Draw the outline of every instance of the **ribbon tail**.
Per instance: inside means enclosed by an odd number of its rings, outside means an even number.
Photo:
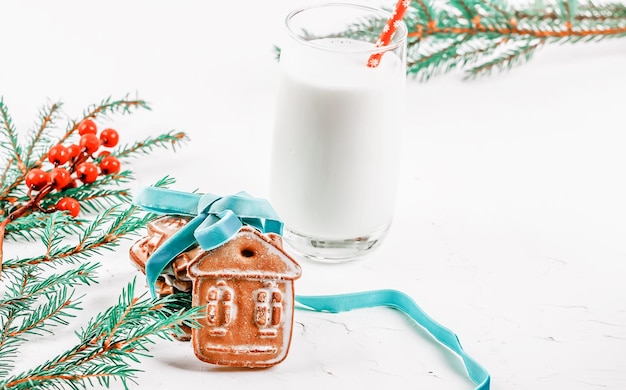
[[[404,293],[396,290],[375,290],[370,291],[346,294],[319,296],[296,296],[296,301],[307,308],[317,311],[336,313],[356,309],[383,306],[390,307],[401,311],[407,315],[430,334],[439,342],[451,350],[461,358],[471,380],[477,385],[476,390],[490,390],[490,375],[482,366],[464,351],[456,334],[433,319],[420,308],[414,300]]]
[[[201,214],[191,220],[161,245],[148,259],[145,267],[147,282],[150,291],[153,298],[156,298],[155,284],[159,276],[172,260],[195,244],[194,230],[206,219],[206,214]]]

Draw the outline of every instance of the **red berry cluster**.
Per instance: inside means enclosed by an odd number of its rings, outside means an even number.
[[[99,135],[96,124],[92,119],[84,119],[77,128],[80,138],[79,143],[66,146],[59,144],[52,146],[49,150],[47,156],[49,162],[53,164],[53,168],[48,171],[38,168],[31,169],[24,179],[30,191],[48,192],[54,189],[61,191],[65,189],[77,187],[77,181],[84,183],[93,183],[99,175],[108,175],[120,172],[120,161],[108,151],[104,150],[94,157],[96,152],[102,147],[115,147],[119,141],[119,135],[116,130],[109,128],[102,130]],[[76,199],[69,197],[64,197],[57,202],[55,209],[68,211],[74,218],[80,213],[80,205]]]

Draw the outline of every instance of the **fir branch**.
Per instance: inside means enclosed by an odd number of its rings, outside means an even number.
[[[2,122],[3,133],[7,139],[4,141],[0,142],[0,147],[8,151],[10,157],[21,171],[25,175],[27,169],[22,157],[22,149],[19,143],[17,132],[13,124],[11,115],[9,114],[8,109],[2,98],[0,98],[0,119]]]
[[[148,222],[154,219],[154,215],[147,213],[139,217],[135,215],[141,211],[137,206],[131,206],[127,213],[119,213],[108,227],[105,233],[105,237],[113,237],[124,236],[128,234],[134,234],[140,229],[144,228]]]
[[[68,293],[67,289],[61,289],[54,294],[46,295],[48,301],[30,312],[28,316],[24,318],[20,326],[10,331],[7,336],[13,338],[21,338],[25,335],[34,335],[41,336],[43,332],[52,333],[47,327],[57,325],[69,325],[65,318],[74,316],[67,312],[70,310],[80,310],[76,300],[72,299],[72,294]]]
[[[11,171],[12,166],[14,162],[14,158],[10,157],[6,165],[2,170],[2,172],[0,175],[0,184],[2,185],[3,189],[0,193],[0,194],[5,195],[9,192],[4,189],[6,188],[6,184],[8,184],[7,179],[8,176]],[[5,196],[1,196],[0,198],[2,198]]]
[[[105,211],[94,218],[92,222],[84,228],[82,232],[79,236],[79,241],[76,245],[75,250],[77,251],[81,251],[83,247],[90,247],[96,245],[103,240],[102,232],[100,228],[104,225],[110,221],[111,217],[115,210],[114,208],[109,208],[111,209]]]
[[[25,178],[25,174],[18,168],[14,158],[10,158],[0,177],[0,184],[2,187],[0,190],[0,199],[5,203],[13,204],[17,198],[26,194],[19,189]],[[4,206],[0,212],[0,216],[5,214]]]
[[[29,340],[23,336],[30,335],[40,335],[44,332],[51,333],[50,327],[56,325],[67,325],[65,318],[72,317],[68,310],[79,310],[78,303],[72,299],[72,294],[67,290],[78,285],[88,285],[94,281],[93,274],[98,265],[83,264],[78,268],[66,271],[60,274],[53,274],[46,277],[40,277],[35,267],[26,267],[13,277],[11,281],[7,284],[8,288],[0,302],[0,316],[3,330],[0,334],[0,377],[6,376],[13,367],[12,361],[17,355],[19,345]]]
[[[19,314],[25,308],[29,308],[24,301],[20,300],[2,307],[2,326],[0,334],[0,364],[0,378],[9,374],[13,366],[13,359],[17,356],[18,346],[23,340],[13,337],[9,337],[10,332],[14,329],[13,323],[18,320]],[[20,275],[13,280],[10,291],[15,292],[16,296],[23,297],[28,285],[35,277],[32,272],[33,268],[29,267],[21,271]],[[25,297],[25,301],[30,298]]]
[[[54,213],[47,221],[45,227],[41,233],[40,238],[46,249],[46,255],[49,255],[53,248],[57,247],[63,239],[63,237],[57,233],[57,217],[62,213]]]
[[[94,271],[95,267],[86,265],[76,270],[68,271],[59,275],[54,275],[41,279],[33,267],[28,267],[9,284],[9,288],[4,297],[0,302],[0,316],[2,320],[3,330],[0,334],[0,361],[2,368],[0,372],[0,377],[8,375],[9,371],[13,366],[12,361],[17,355],[19,345],[27,341],[26,336],[40,336],[44,333],[52,334],[51,327],[59,325],[63,326],[68,324],[66,319],[74,316],[68,311],[79,310],[78,302],[72,298],[73,292],[68,290],[78,283],[88,283],[93,277],[85,275]]]
[[[13,322],[16,320],[18,311],[14,308],[11,308],[3,319],[1,325],[2,325],[2,329],[0,333],[0,378],[5,377],[10,374],[11,371],[14,367],[14,359],[18,356],[19,346],[24,340],[14,337],[10,337],[9,335],[13,328]]]
[[[462,68],[468,78],[490,73],[493,69],[504,70],[530,59],[538,47],[546,43],[562,42],[595,41],[610,37],[626,37],[626,13],[622,12],[625,6],[616,4],[598,5],[591,3],[580,4],[574,0],[558,0],[541,9],[485,0],[450,0],[443,5],[425,0],[420,0],[411,5],[412,9],[405,21],[410,28],[409,37],[415,39],[409,42],[409,52],[413,54],[407,67],[408,73],[427,80],[437,70],[446,72],[457,67]],[[477,50],[471,51],[455,50],[455,44],[441,50],[443,43],[461,36],[471,37],[488,50]],[[616,13],[607,12],[607,6]],[[503,41],[508,43],[504,48]],[[480,65],[468,65],[476,63]]]
[[[40,211],[35,211],[16,220],[6,226],[5,237],[15,239],[19,238],[28,240],[32,240],[40,237],[41,231],[47,224],[50,218],[55,218],[55,234],[61,236],[71,234],[75,234],[79,231],[76,225],[77,220],[73,218],[67,213],[44,213]]]
[[[486,40],[474,39],[469,41],[463,46],[461,59],[463,67],[474,64],[487,57],[491,56],[510,42],[510,41],[505,38],[500,39]]]
[[[35,166],[40,166],[44,160],[46,155],[45,151],[50,145],[52,142],[46,139],[46,133],[55,120],[58,119],[63,103],[59,102],[56,102],[40,110],[38,120],[39,122],[35,130],[32,134],[26,150],[26,155],[25,159],[29,168]],[[30,162],[34,154],[40,155],[36,163],[32,164]]]
[[[460,51],[462,44],[468,41],[470,37],[462,35],[451,39],[440,40],[437,47],[431,47],[432,52],[426,52],[415,54],[409,54],[407,65],[419,73],[421,77],[427,79],[435,74],[443,72],[447,72],[457,66],[457,60],[462,54]]]
[[[536,40],[534,41],[522,43],[508,50],[504,51],[504,53],[486,62],[479,64],[468,69],[468,77],[475,77],[480,74],[488,73],[495,69],[501,69],[506,67],[510,68],[520,62],[530,60],[536,49],[543,44],[543,40]]]
[[[54,273],[45,277],[37,277],[35,272],[36,268],[32,267],[23,269],[22,273],[15,275],[12,283],[10,283],[3,299],[0,299],[0,312],[8,309],[14,306],[19,309],[23,308],[27,302],[33,302],[41,296],[48,295],[58,289],[67,288],[79,285],[89,285],[96,282],[95,273],[100,266],[99,264],[84,263],[75,268],[59,273]]]
[[[175,183],[175,178],[169,177],[171,176],[166,175],[160,179],[154,184],[152,185],[155,187],[159,187],[166,188],[170,186]]]
[[[182,142],[189,140],[183,132],[174,132],[173,130],[156,137],[148,137],[142,141],[138,141],[130,145],[126,145],[119,149],[114,151],[113,154],[120,159],[123,159],[140,155],[146,155],[153,151],[154,148],[161,147],[172,147],[174,151]]]
[[[202,306],[190,309],[184,307],[184,300],[180,296],[172,295],[155,301],[144,296],[135,297],[135,283],[133,280],[121,294],[116,305],[93,317],[82,331],[77,333],[79,340],[75,347],[60,355],[28,371],[14,376],[0,383],[3,389],[58,388],[70,387],[81,388],[97,383],[108,387],[112,380],[119,380],[124,386],[133,381],[138,370],[131,368],[130,363],[139,361],[138,355],[149,356],[147,346],[153,343],[155,337],[170,340],[173,333],[180,332],[180,326],[185,323],[196,327]]]
[[[128,94],[122,98],[117,100],[114,100],[110,97],[103,99],[100,103],[89,106],[83,113],[83,118],[108,117],[114,114],[121,114],[123,115],[130,114],[140,109],[151,110],[149,104],[145,101],[138,98],[133,99],[129,99]]]
[[[5,272],[15,270],[27,266],[33,266],[63,264],[74,264],[89,257],[100,253],[103,249],[111,250],[119,245],[119,240],[125,238],[127,234],[134,233],[147,223],[146,219],[134,216],[139,210],[132,206],[124,210],[119,210],[119,207],[113,207],[106,211],[95,217],[99,224],[107,224],[111,223],[107,230],[97,230],[92,223],[81,231],[81,238],[78,245],[71,245],[57,246],[51,249],[48,253],[34,257],[19,259],[12,259],[5,261],[2,267]]]

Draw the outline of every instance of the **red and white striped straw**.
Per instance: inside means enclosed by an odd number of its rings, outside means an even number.
[[[382,47],[388,45],[391,41],[398,27],[402,21],[404,15],[412,0],[399,0],[396,5],[395,11],[389,19],[383,29],[376,44],[376,47]],[[374,68],[379,65],[383,52],[379,52],[371,55],[368,60],[367,66]]]

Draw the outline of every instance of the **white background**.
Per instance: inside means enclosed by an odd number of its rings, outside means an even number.
[[[457,333],[465,349],[491,373],[493,389],[626,389],[626,174],[624,107],[626,84],[626,40],[544,46],[525,66],[468,82],[457,71],[422,83],[408,80],[408,108],[397,214],[387,241],[373,256],[358,262],[332,266],[302,262],[303,276],[296,284],[297,294],[339,293],[379,288],[395,288],[410,294],[431,316]],[[161,150],[131,162],[138,177],[131,187],[148,186],[167,173],[177,179],[176,189],[226,194],[244,190],[258,197],[267,197],[269,153],[277,67],[272,46],[279,43],[284,14],[305,1],[107,1],[30,1],[2,3],[0,92],[21,132],[30,129],[42,104],[61,99],[69,116],[76,119],[85,107],[106,97],[138,96],[150,102],[153,110],[115,119],[111,124],[127,143],[174,129],[186,132],[191,140],[175,153]],[[382,308],[331,315],[297,311],[292,346],[287,360],[274,368],[254,371],[218,368],[197,361],[188,343],[157,342],[151,359],[143,359],[135,388],[223,388],[252,389],[321,388],[473,389],[458,359],[397,312]],[[127,260],[128,241],[116,251],[92,260],[101,262],[100,285],[85,290],[84,309],[68,329],[60,329],[56,337],[38,340],[22,350],[20,368],[31,367],[76,341],[73,330],[85,325],[88,318],[114,303],[122,287],[136,276],[143,292],[143,280]],[[26,248],[10,243],[4,251],[7,258]]]

